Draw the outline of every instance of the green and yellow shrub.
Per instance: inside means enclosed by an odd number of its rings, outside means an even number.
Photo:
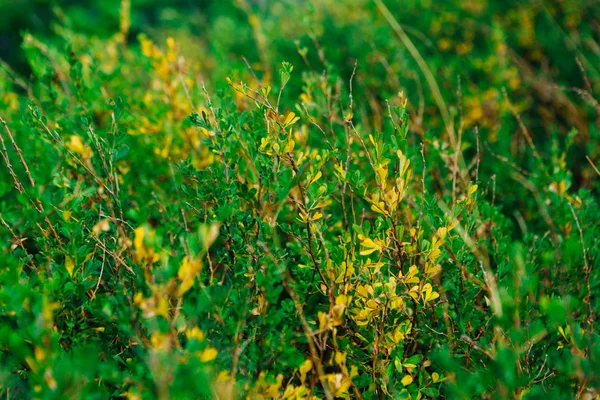
[[[561,99],[577,112],[564,114],[568,134],[555,120],[521,115],[532,104],[544,113],[534,85],[522,82],[525,67],[506,56],[517,39],[519,53],[534,61],[551,42],[538,42],[533,32],[538,12],[518,5],[496,17],[493,3],[455,2],[407,6],[415,27],[431,43],[419,57],[440,70],[422,70],[402,46],[403,57],[384,58],[403,43],[393,28],[397,5],[388,9],[379,2],[301,2],[288,8],[274,3],[268,14],[253,2],[240,1],[211,26],[214,44],[183,33],[162,39],[147,33],[131,39],[129,1],[123,1],[117,33],[103,39],[60,23],[51,41],[26,33],[22,42],[33,76],[26,80],[6,65],[0,72],[3,177],[0,181],[0,215],[3,265],[0,274],[0,394],[7,398],[254,398],[261,399],[358,398],[594,398],[599,391],[598,264],[598,132],[592,111],[597,78],[591,71],[584,99]],[[232,55],[241,42],[248,46],[248,65]],[[482,31],[492,34],[489,44],[477,40]],[[586,16],[575,10],[566,25]],[[529,130],[528,122],[556,128]],[[494,22],[489,26],[476,25],[477,16]],[[443,69],[445,53],[458,55]],[[465,81],[452,86],[458,70]],[[586,156],[575,168],[573,156]]]

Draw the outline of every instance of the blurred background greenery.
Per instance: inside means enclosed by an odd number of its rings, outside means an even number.
[[[567,89],[586,86],[586,75],[596,91],[600,65],[600,8],[594,0],[536,0],[514,1],[471,0],[433,1],[396,0],[385,2],[392,14],[403,27],[447,93],[455,93],[460,75],[463,93],[475,92],[484,93],[490,87],[506,86],[509,90],[528,89],[544,118],[536,120],[546,128],[557,123],[570,129],[573,125],[586,134],[589,127],[587,123],[597,112],[591,108],[587,114],[572,103],[578,96]],[[380,59],[380,71],[370,71],[370,81],[366,82],[373,90],[380,86],[394,93],[398,86],[411,86],[404,77],[415,75],[417,67],[394,38],[392,30],[372,0],[349,1],[243,0],[132,0],[129,39],[134,39],[141,31],[164,37],[171,35],[184,36],[193,43],[205,43],[199,49],[213,56],[213,62],[227,62],[229,71],[232,64],[242,64],[241,56],[256,62],[262,56],[276,66],[284,59],[300,66],[303,61],[297,50],[317,39],[326,51],[328,62],[344,68],[349,76],[355,60]],[[47,40],[55,36],[55,25],[68,25],[74,32],[107,38],[119,30],[120,1],[28,0],[1,0],[0,5],[0,57],[20,73],[27,74],[28,65],[20,44],[24,31]],[[264,49],[256,49],[260,44],[255,36],[258,29],[264,37]],[[471,119],[475,119],[490,106],[472,111]],[[260,24],[253,29],[250,17],[255,17]]]
[[[393,0],[385,3],[427,64],[439,86],[453,116],[461,115],[465,130],[477,126],[484,140],[495,145],[498,153],[512,153],[516,164],[527,168],[534,161],[523,145],[516,111],[542,151],[550,152],[556,141],[563,142],[574,128],[578,133],[568,166],[578,187],[585,187],[595,174],[583,166],[586,154],[595,160],[600,154],[594,138],[598,138],[600,108],[592,95],[600,90],[600,7],[595,0],[527,0],[519,1],[467,0],[435,1]],[[372,116],[372,122],[376,128],[386,111],[379,108],[380,101],[402,91],[407,94],[413,113],[412,128],[417,132],[427,130],[440,116],[424,72],[400,41],[374,0],[343,1],[323,0],[307,1],[285,0],[132,0],[128,40],[133,43],[142,31],[163,44],[167,36],[175,36],[186,57],[199,61],[204,79],[224,85],[226,77],[247,74],[246,59],[260,76],[272,74],[283,61],[291,62],[298,71],[335,66],[345,80],[349,78],[357,60],[358,64],[355,91],[371,100],[361,108]],[[28,32],[47,43],[57,37],[57,26],[85,35],[107,38],[119,31],[121,1],[27,0],[2,0],[0,4],[0,58],[25,77],[31,72],[21,45],[23,33]],[[292,85],[289,96],[296,96],[302,91],[299,81]]]

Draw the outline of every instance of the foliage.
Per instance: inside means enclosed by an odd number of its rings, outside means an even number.
[[[229,7],[210,3],[205,11],[216,18],[202,22],[180,10],[181,30],[164,21],[148,30],[135,18],[137,3],[124,0],[109,24],[91,32],[72,8],[58,10],[52,38],[24,32],[22,47],[33,77],[27,80],[5,63],[0,71],[0,146],[4,167],[0,187],[0,233],[3,265],[0,276],[0,395],[9,398],[365,398],[593,398],[599,394],[600,339],[598,335],[600,211],[598,197],[598,75],[597,26],[591,23],[598,8],[562,1],[536,8],[529,2],[501,6],[493,2],[353,2],[237,2]],[[198,23],[209,35],[194,36],[193,25]],[[549,25],[556,30],[548,36],[535,33]]]

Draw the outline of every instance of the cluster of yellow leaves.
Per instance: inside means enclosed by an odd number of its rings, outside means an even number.
[[[268,135],[261,139],[261,144],[258,150],[264,153],[270,155],[276,154],[280,156],[286,155],[292,152],[296,143],[294,139],[295,134],[291,127],[288,131],[289,127],[297,122],[299,118],[295,113],[291,111],[284,115],[277,115],[270,110],[266,114],[267,127]],[[283,139],[279,138],[279,132],[283,132]]]
[[[466,198],[464,201],[465,205],[469,206],[470,205],[475,204],[475,194],[478,188],[478,185],[476,185],[470,184],[467,190]]]
[[[150,264],[157,262],[160,259],[160,255],[155,251],[153,247],[156,235],[155,230],[145,226],[141,226],[134,230],[135,232],[134,244],[135,248],[135,258],[136,262],[140,262],[144,261]]]
[[[353,318],[355,323],[360,326],[364,326],[372,322],[375,317],[381,314],[384,310],[387,312],[393,310],[400,311],[404,310],[405,303],[397,288],[398,282],[394,276],[391,276],[386,283],[376,282],[372,284],[359,284],[356,288],[356,298]]]
[[[334,269],[328,269],[328,278],[335,282],[336,284],[340,284],[346,282],[346,283],[353,278],[355,273],[355,269],[353,263],[349,261],[343,261],[340,266]],[[348,289],[344,288],[344,293],[346,293]]]
[[[340,397],[349,398],[348,392],[352,384],[352,379],[359,374],[356,366],[352,366],[349,370],[347,363],[347,353],[340,351],[336,351],[333,358],[333,363],[339,368],[339,372],[328,374],[325,377],[328,383],[329,388],[333,396]]]
[[[391,314],[398,316],[386,322],[386,327],[392,328],[391,332],[386,333],[383,347],[389,354],[412,331],[412,325],[403,316],[406,311],[406,300],[411,299],[425,305],[439,298],[439,294],[428,281],[440,272],[439,259],[441,255],[441,251],[449,232],[454,228],[456,221],[438,229],[432,237],[430,245],[423,254],[424,266],[411,265],[407,272],[398,271],[396,276],[392,275],[387,281],[380,282],[381,276],[377,274],[385,263],[381,261],[373,262],[369,260],[358,269],[358,276],[366,277],[369,283],[357,283],[354,287],[354,300],[350,312],[355,323],[359,326],[367,326],[379,323],[380,318],[391,318]],[[360,255],[367,255],[384,250],[390,235],[386,234],[386,240],[376,238],[372,239],[359,233],[361,248]],[[411,242],[404,242],[405,249],[412,251],[421,251],[413,245],[422,234],[412,227],[410,231]],[[406,385],[410,384],[411,376],[407,375],[405,379]],[[400,313],[393,314],[393,310]]]
[[[149,39],[142,34],[139,39],[140,41],[142,54],[152,60],[152,65],[159,77],[164,81],[170,81],[173,73],[176,71],[175,67],[175,63],[177,60],[177,47],[175,41],[172,37],[167,38],[167,50],[166,54]]]
[[[221,370],[218,374],[212,385],[215,397],[217,399],[229,400],[237,398],[235,395],[236,390],[235,385],[235,381],[231,375],[231,372],[228,370]]]
[[[412,175],[412,171],[410,168],[410,161],[399,149],[397,155],[399,163],[399,172],[394,185],[388,185],[388,170],[389,160],[375,167],[376,178],[379,187],[379,191],[375,191],[370,197],[371,209],[376,212],[390,217],[397,210],[399,203],[405,198],[408,183]]]
[[[409,288],[408,295],[416,301],[422,300],[424,304],[425,304],[440,297],[439,293],[433,290],[433,288],[430,283],[428,283],[418,277],[419,271],[416,265],[412,265],[409,269],[407,274],[401,277],[403,283]],[[439,272],[438,269],[435,273]]]
[[[65,142],[65,146],[66,146],[68,150],[80,157],[84,161],[89,160],[92,156],[92,151],[90,147],[84,143],[82,138],[78,135],[75,134],[70,136],[69,140]]]
[[[162,333],[158,331],[153,331],[150,337],[150,341],[151,349],[155,352],[169,352],[172,347],[172,336],[167,333]]]
[[[217,358],[218,353],[217,349],[213,347],[209,347],[205,349],[196,353],[196,356],[203,362],[208,362],[212,361]]]
[[[194,327],[186,329],[185,334],[187,339],[190,340],[196,340],[199,342],[203,342],[205,338],[205,333],[197,327],[195,325]]]
[[[306,210],[300,209],[298,219],[296,220],[304,224],[309,223],[312,231],[316,231],[316,227],[313,223],[323,218],[324,216],[322,212],[318,210],[326,207],[331,204],[332,200],[323,195],[327,192],[327,185],[321,185],[316,192],[316,196],[312,198]],[[306,173],[306,183],[304,187],[306,191],[312,185],[316,183],[324,176],[318,166],[314,166],[311,170]],[[290,193],[299,201],[303,201],[300,198],[300,191]],[[319,155],[309,154],[310,158],[318,159]],[[303,155],[301,152],[301,158]]]
[[[360,255],[368,255],[376,251],[381,253],[386,246],[387,246],[386,241],[378,238],[372,239],[366,237],[362,234],[359,234],[358,237],[363,248],[360,252]]]
[[[323,214],[317,211],[311,216],[301,213],[298,218],[298,221],[305,223],[310,221],[311,222],[317,221],[323,217]]]
[[[200,260],[193,259],[187,256],[183,260],[179,268],[178,273],[178,277],[181,281],[178,290],[178,296],[182,296],[184,294],[193,286],[195,278],[197,277],[201,270],[202,264]]]
[[[177,352],[178,354],[177,358],[182,362],[189,359],[189,355],[195,357],[203,363],[207,363],[212,361],[217,357],[218,352],[214,347],[208,346],[202,350],[191,353],[185,350],[183,352],[179,343],[177,337],[171,333],[164,333],[157,331],[153,331],[150,336],[150,348],[153,353],[170,353]],[[189,341],[204,341],[204,333],[197,328],[193,328],[186,331],[186,335]]]
[[[571,337],[572,331],[571,333],[571,328],[568,324],[565,329],[561,326],[558,327],[558,329],[559,333],[562,338],[559,342],[557,348],[557,349],[561,349],[565,347],[565,345],[571,342]]]
[[[405,340],[406,336],[411,334],[412,328],[412,324],[408,321],[403,321],[398,324],[395,327],[391,332],[386,335],[388,351],[393,349],[400,343]]]
[[[57,388],[57,383],[53,375],[53,372],[49,364],[50,360],[48,359],[50,354],[43,348],[39,346],[34,346],[34,357],[26,356],[25,360],[27,364],[33,372],[38,373],[42,370],[43,371],[44,381],[49,389],[53,391]],[[41,385],[36,385],[34,388],[35,391],[41,391]]]
[[[83,260],[77,260],[77,257],[74,258],[68,255],[65,256],[65,268],[67,271],[70,277],[73,277],[73,273],[76,266],[79,265],[83,265],[89,261],[93,256],[93,253],[89,253],[88,255],[83,258]]]
[[[426,261],[425,265],[424,272],[427,277],[431,278],[438,274],[441,268],[437,263],[438,258],[441,256],[441,249],[445,243],[445,239],[448,233],[453,229],[456,224],[456,221],[444,227],[439,227],[432,239],[431,243],[431,247],[429,251],[426,256]]]
[[[203,362],[209,362],[213,360],[217,357],[218,353],[217,349],[213,347],[209,346],[204,349],[200,351],[194,353],[199,360]],[[189,342],[190,341],[196,340],[201,343],[204,342],[206,336],[204,332],[197,327],[194,327],[186,329],[185,334]]]
[[[569,201],[573,206],[579,208],[582,204],[581,200],[578,196],[572,197],[567,192],[567,185],[563,179],[562,181],[558,182],[553,182],[549,184],[548,190],[553,193],[555,193]]]
[[[306,359],[297,370],[299,375],[301,384],[297,386],[291,383],[284,387],[283,382],[283,375],[279,374],[275,379],[269,379],[264,372],[260,374],[258,379],[251,388],[248,384],[246,387],[249,393],[249,398],[260,399],[265,399],[304,400],[315,398],[307,386],[307,375],[312,372],[318,374],[311,359]],[[346,361],[346,353],[342,352],[335,352],[331,360],[332,364],[339,368],[338,372],[329,373],[319,377],[321,381],[325,382],[331,394],[335,397],[339,397],[348,398],[348,391],[352,384],[352,378],[358,374],[357,368],[353,366],[352,368],[348,369]]]
[[[170,353],[177,350],[177,357],[183,362],[193,356],[203,362],[209,362],[215,359],[218,354],[217,349],[211,346],[205,346],[200,350],[195,349],[191,353],[187,349],[183,351],[177,335],[185,331],[189,343],[205,341],[205,334],[197,327],[186,328],[185,322],[178,318],[179,313],[178,308],[171,309],[171,301],[176,300],[181,304],[182,298],[193,286],[202,269],[201,257],[187,255],[182,259],[177,272],[177,276],[157,284],[157,277],[154,273],[154,268],[150,268],[148,263],[154,263],[160,259],[154,248],[156,232],[144,225],[135,230],[135,259],[139,262],[143,262],[144,276],[151,292],[150,296],[146,297],[139,291],[134,297],[134,303],[142,312],[143,317],[148,319],[162,317],[171,323],[177,325],[178,334],[173,331],[166,333],[158,329],[150,331],[150,346],[152,351]],[[208,226],[204,225],[199,228],[199,238],[207,251],[217,238],[219,231],[219,224]],[[169,262],[166,254],[164,262]]]
[[[330,306],[328,312],[318,312],[319,327],[319,331],[323,332],[334,327],[337,327],[343,323],[343,316],[346,309],[347,309],[351,299],[348,295],[340,294],[335,299],[335,304]]]
[[[152,295],[146,299],[140,291],[134,297],[134,302],[141,310],[145,318],[152,318],[158,316],[162,316],[165,318],[169,318],[169,303],[165,295],[166,287],[154,285],[151,286]]]
[[[189,96],[195,84],[195,80],[186,74],[187,66],[183,57],[178,56],[178,45],[172,37],[167,39],[167,47],[164,52],[146,36],[142,35],[139,38],[143,55],[150,59],[155,75],[143,97],[143,105],[148,109],[156,108],[157,103],[169,108],[161,118],[154,120],[144,114],[140,119],[139,124],[131,133],[143,135],[155,135],[160,137],[161,143],[155,146],[154,152],[161,157],[182,160],[191,157],[192,164],[199,169],[204,169],[218,159],[218,155],[210,152],[208,146],[203,146],[202,139],[214,136],[214,132],[210,132],[202,128],[190,127],[184,128],[179,126],[181,120],[194,111],[200,114],[209,111],[202,108],[195,110],[191,108]]]
[[[280,374],[276,377],[274,382],[270,379],[268,379],[267,375],[263,372],[261,372],[258,378],[253,387],[248,386],[247,384],[246,388],[249,392],[250,398],[261,399],[269,399],[278,398],[280,394],[282,386],[283,380],[283,375]]]

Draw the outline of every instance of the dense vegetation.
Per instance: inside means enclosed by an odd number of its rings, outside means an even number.
[[[0,398],[40,398],[217,399],[402,398],[592,399],[600,395],[599,270],[600,9],[595,1],[392,1],[372,0],[155,2],[138,0],[96,1],[84,9],[78,2],[62,1],[56,8],[25,1],[0,4],[0,18],[29,29],[0,42],[9,58],[0,64],[0,244]]]

